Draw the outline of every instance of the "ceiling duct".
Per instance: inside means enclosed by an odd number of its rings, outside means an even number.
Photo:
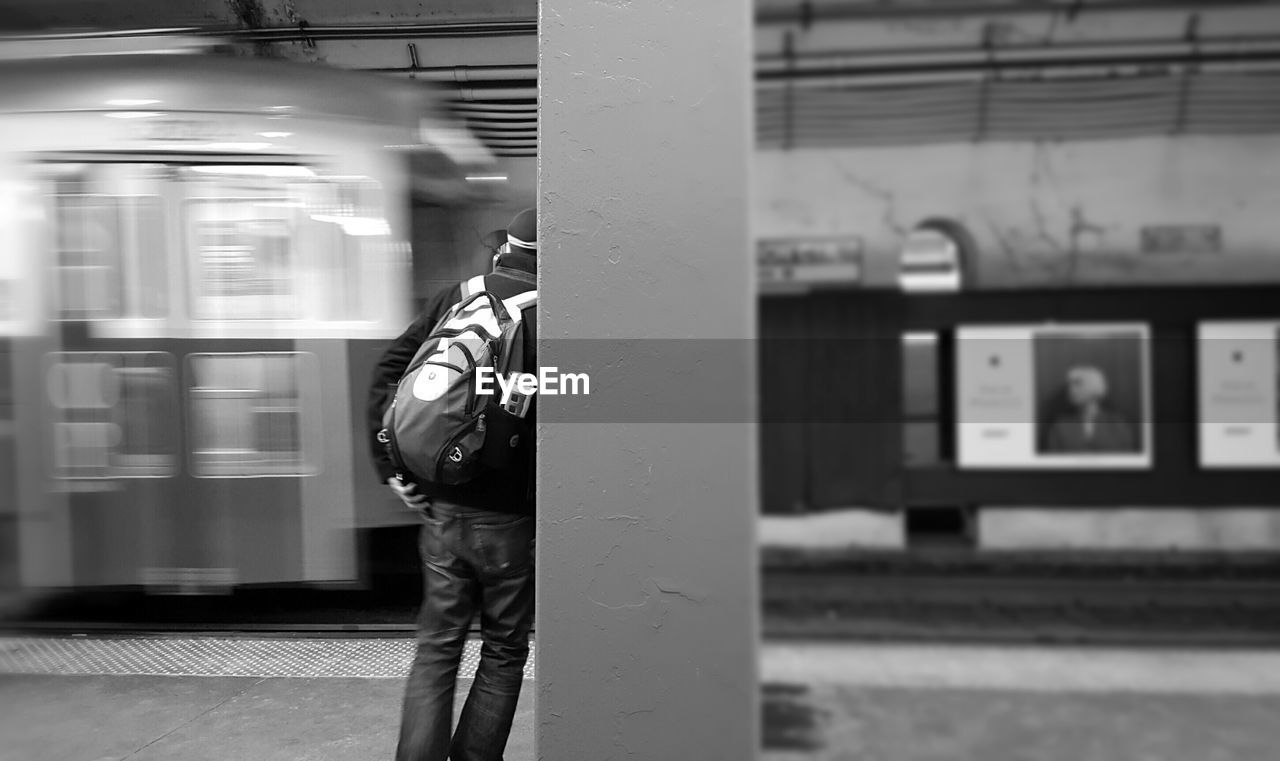
[[[1211,3],[1192,0],[951,0],[947,2],[919,0],[755,0],[755,21],[758,26],[797,25],[805,27],[824,21],[850,21],[936,19],[1020,14],[1061,15],[1070,19],[1086,14],[1163,11],[1197,11],[1211,4],[1215,9],[1260,7],[1270,4],[1268,0],[1216,0]]]

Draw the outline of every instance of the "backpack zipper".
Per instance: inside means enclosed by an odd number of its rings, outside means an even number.
[[[437,457],[436,472],[436,482],[443,486],[444,484],[443,472],[446,460],[450,451],[457,447],[457,442],[470,433],[482,427],[484,417],[482,414],[476,421],[466,426],[452,437],[446,444]]]
[[[397,440],[394,432],[396,425],[396,408],[395,399],[393,398],[391,406],[391,425],[386,429],[389,447],[388,450],[393,463],[402,473],[397,475],[406,474],[410,476],[414,475],[404,462],[403,457],[399,449]]]

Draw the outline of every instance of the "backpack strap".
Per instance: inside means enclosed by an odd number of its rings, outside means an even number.
[[[487,292],[483,276],[476,276],[468,280],[461,282],[459,286],[461,295],[459,300],[451,307],[448,314],[442,323],[447,322],[453,317],[478,308],[482,299],[476,299],[478,295]]]
[[[512,319],[518,322],[522,317],[522,310],[536,303],[537,301],[537,290],[531,290],[503,300],[503,303]]]
[[[483,275],[479,275],[461,283],[462,295],[462,302],[476,294],[486,290]]]

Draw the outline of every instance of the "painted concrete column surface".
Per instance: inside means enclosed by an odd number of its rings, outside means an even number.
[[[683,761],[755,759],[759,743],[756,663],[758,600],[754,534],[757,509],[755,298],[748,216],[749,158],[752,145],[751,4],[732,0],[644,3],[591,0],[543,0],[540,4],[539,236],[540,240],[539,365],[590,375],[590,395],[543,397],[539,400],[537,691],[537,756],[548,761],[632,759]]]

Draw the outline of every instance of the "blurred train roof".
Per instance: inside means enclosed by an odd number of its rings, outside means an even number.
[[[0,35],[0,114],[76,112],[113,112],[136,108],[168,114],[217,113],[327,119],[402,127],[415,137],[398,147],[412,153],[443,154],[460,168],[492,164],[493,156],[452,111],[444,95],[431,84],[326,66],[248,55],[220,37],[182,34],[180,30],[155,30],[154,34],[118,36],[103,32]]]
[[[30,35],[0,37],[0,112],[14,113],[71,110],[118,110],[120,99],[151,101],[150,108],[166,111],[284,113],[418,126],[419,119],[448,113],[444,99],[431,89],[415,83],[318,65],[233,54],[220,50],[217,39],[158,34],[141,38],[85,37]]]

